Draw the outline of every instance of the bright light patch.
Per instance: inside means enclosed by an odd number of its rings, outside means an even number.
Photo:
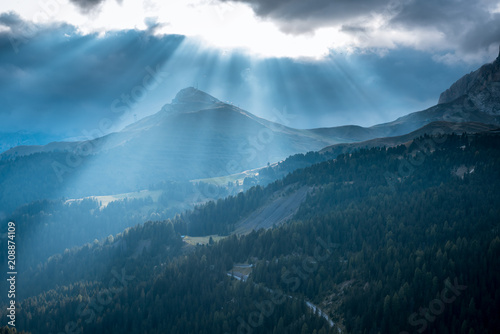
[[[104,0],[94,8],[84,12],[68,0],[28,0],[24,1],[0,1],[0,13],[12,11],[20,14],[23,19],[37,23],[47,23],[62,22],[75,26],[82,34],[95,33],[103,37],[110,31],[133,29],[142,30],[150,29],[153,34],[176,34],[193,37],[200,37],[213,46],[224,49],[245,49],[253,54],[268,57],[312,58],[319,59],[329,54],[332,49],[342,52],[350,52],[357,49],[378,49],[378,53],[404,46],[422,50],[444,51],[454,48],[453,41],[435,27],[406,28],[390,24],[391,19],[397,14],[397,10],[389,8],[380,12],[371,12],[350,21],[341,23],[337,22],[314,31],[297,35],[284,33],[274,22],[265,20],[256,16],[248,4],[207,0]],[[500,5],[496,4],[487,10],[493,15],[500,12]],[[346,24],[354,29],[345,29]]]
[[[181,34],[200,37],[217,47],[224,48],[242,48],[262,56],[287,57],[311,57],[316,58],[328,54],[329,48],[332,44],[332,39],[340,35],[331,29],[326,29],[313,35],[306,35],[298,36],[283,34],[272,22],[264,22],[257,18],[249,7],[243,4],[235,4],[208,2],[195,2],[191,2],[188,6],[168,4],[156,7],[154,12],[159,22],[168,22],[156,33],[173,34]]]
[[[498,3],[495,8],[490,9],[490,13],[495,14],[496,14],[500,13],[500,3]]]
[[[327,54],[332,47],[341,47],[349,43],[349,36],[340,32],[338,28],[327,28],[318,30],[312,34],[298,36],[282,33],[275,24],[258,19],[249,6],[244,4],[226,3],[210,0],[166,1],[146,0],[142,1],[124,0],[120,2],[109,0],[105,1],[96,8],[84,14],[75,5],[65,0],[32,1],[4,3],[0,5],[0,12],[14,11],[21,15],[23,19],[37,23],[63,22],[76,26],[82,34],[97,33],[102,37],[109,31],[129,29],[148,30],[147,21],[157,23],[154,34],[177,34],[202,38],[213,46],[225,49],[240,48],[261,56],[280,57],[302,57],[319,58]]]

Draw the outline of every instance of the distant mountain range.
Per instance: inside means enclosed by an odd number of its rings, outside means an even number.
[[[240,171],[250,168],[262,166],[269,162],[282,159],[294,153],[320,149],[329,144],[341,142],[341,139],[317,134],[313,131],[293,129],[280,124],[268,121],[232,105],[224,103],[206,93],[191,87],[180,91],[170,104],[165,105],[160,111],[128,126],[121,131],[85,142],[56,142],[43,146],[18,146],[1,154],[1,160],[10,160],[23,156],[44,152],[69,152],[77,154],[95,155],[103,153],[117,157],[134,159],[139,154],[148,164],[148,171],[152,172],[151,168],[159,167],[163,170],[168,169],[168,174],[172,177],[192,178],[205,177],[210,174],[224,174],[227,168]],[[93,147],[87,151],[82,147]],[[181,169],[177,166],[184,164]],[[231,161],[231,166],[226,166]]]
[[[412,142],[415,139],[425,135],[450,134],[454,133],[458,134],[465,133],[474,133],[485,132],[498,129],[497,125],[472,122],[455,122],[435,121],[407,134],[391,137],[385,137],[372,139],[360,142],[350,143],[345,143],[337,144],[326,147],[319,152],[321,153],[328,152],[333,153],[337,153],[351,152],[357,149],[379,147],[391,147]]]
[[[9,208],[38,199],[67,196],[74,197],[110,194],[144,189],[153,184],[166,180],[191,180],[232,174],[259,167],[281,160],[293,154],[319,150],[336,144],[372,141],[369,145],[397,143],[431,131],[456,132],[472,132],[488,130],[500,126],[500,56],[495,61],[460,79],[441,95],[439,104],[423,111],[415,112],[391,122],[368,127],[348,126],[303,130],[295,129],[260,118],[233,105],[224,103],[206,93],[191,87],[181,90],[172,101],[155,114],[133,123],[121,131],[88,141],[72,142],[56,142],[41,146],[17,146],[0,154],[0,203]],[[389,137],[397,137],[392,139],[375,140]]]
[[[41,144],[56,140],[57,137],[43,133],[37,132],[18,131],[16,132],[0,132],[0,153],[10,149],[17,146],[37,145],[41,145]]]

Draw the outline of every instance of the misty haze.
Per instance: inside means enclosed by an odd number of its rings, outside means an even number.
[[[500,333],[500,5],[492,0],[478,2],[381,0],[288,1],[234,0],[192,1],[30,0],[23,3],[0,3],[0,268],[0,333],[225,333],[319,334]]]

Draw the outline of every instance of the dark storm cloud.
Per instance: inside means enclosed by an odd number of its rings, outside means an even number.
[[[486,49],[491,46],[500,44],[500,15],[491,11],[498,6],[498,1],[493,0],[464,1],[460,0],[415,0],[401,7],[401,11],[393,18],[389,24],[395,28],[416,28],[421,27],[432,28],[444,34],[449,43],[456,46],[459,50],[467,53],[472,52],[476,52],[481,49]]]
[[[0,24],[9,27],[14,27],[21,24],[22,23],[22,19],[21,18],[17,13],[13,12],[9,12],[5,13],[1,13],[0,16]]]
[[[472,51],[491,45],[498,46],[500,43],[500,14],[495,14],[491,20],[485,21],[481,23],[476,25],[473,29],[468,30],[464,37],[464,42],[462,45],[465,51]]]
[[[309,1],[299,0],[222,0],[220,1],[233,2],[241,2],[250,5],[257,15],[266,18],[274,20],[279,24],[283,31],[300,34],[310,32],[319,27],[347,22],[372,11],[379,11],[389,4],[387,0],[311,0]]]
[[[39,27],[35,35],[27,35],[15,30],[0,33],[0,100],[2,104],[0,108],[0,131],[28,129],[43,130],[68,136],[82,135],[79,130],[95,128],[101,119],[106,118],[117,120],[122,115],[113,111],[112,102],[123,94],[130,94],[132,88],[141,84],[147,73],[147,67],[154,69],[168,60],[183,39],[181,36],[168,36],[161,38],[150,38],[146,32],[134,31],[125,31],[107,34],[107,38],[99,38],[95,35],[80,35],[75,27],[64,25],[54,27]],[[0,24],[24,26],[13,15],[1,15]]]
[[[245,53],[227,52],[202,46],[197,40],[172,35],[161,37],[151,35],[157,25],[155,18],[146,21],[150,31],[131,31],[109,32],[103,38],[93,34],[81,36],[75,27],[67,25],[40,27],[32,37],[5,32],[0,33],[0,132],[21,130],[36,131],[70,137],[82,136],[82,130],[92,132],[103,118],[108,118],[118,125],[123,114],[131,121],[136,113],[138,118],[154,113],[171,100],[180,89],[195,85],[223,101],[230,101],[262,117],[270,117],[267,113],[273,109],[284,110],[294,116],[291,127],[312,127],[341,125],[346,123],[367,125],[390,120],[436,102],[439,94],[462,75],[475,69],[477,65],[463,65],[445,66],[434,61],[432,54],[407,48],[393,50],[383,57],[369,52],[351,55],[332,54],[324,60],[311,62],[288,59],[255,59]],[[134,105],[122,114],[113,112],[113,101],[127,98],[143,85],[145,76],[162,64],[168,74],[157,88],[133,99]],[[21,27],[25,24],[11,14],[0,16],[0,24]],[[119,106],[122,110],[125,106],[121,101]]]
[[[498,31],[500,24],[500,16],[491,12],[498,4],[498,0],[477,0],[473,1],[453,0],[313,0],[309,1],[299,0],[219,0],[227,2],[239,2],[248,4],[258,16],[275,22],[285,32],[296,34],[307,33],[321,27],[340,25],[343,31],[355,35],[362,33],[370,34],[363,22],[375,15],[382,15],[386,20],[384,29],[409,30],[416,28],[424,28],[442,33],[450,44],[464,52],[475,52],[478,48],[486,49],[492,45],[500,43],[500,35]]]
[[[21,17],[17,13],[13,12],[9,12],[5,13],[0,13],[0,25],[10,28],[10,33],[16,37],[21,37],[26,38],[29,36],[34,36],[37,32],[39,30],[40,26],[30,22],[23,21]]]
[[[97,7],[103,2],[106,0],[70,0],[72,3],[79,7],[81,11],[86,12],[88,12]]]
[[[81,12],[86,13],[92,12],[93,10],[98,9],[100,5],[106,1],[107,0],[70,0],[70,2],[71,2],[79,8]],[[124,0],[116,0],[117,3],[121,5],[123,1]]]

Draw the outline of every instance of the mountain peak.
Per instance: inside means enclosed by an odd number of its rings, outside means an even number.
[[[491,63],[484,65],[477,70],[470,73],[464,76],[458,80],[445,91],[440,96],[438,104],[449,103],[463,96],[467,97],[468,101],[472,102],[478,109],[491,115],[498,115],[500,106],[500,52],[499,56]]]
[[[193,87],[188,87],[179,91],[171,102],[171,103],[166,105],[161,109],[165,112],[169,113],[188,112],[201,110],[206,109],[215,104],[220,103],[220,101],[214,97],[204,92]]]
[[[199,104],[199,103],[208,104],[213,104],[221,101],[204,92],[193,87],[188,87],[179,91],[175,97],[172,101],[172,104],[190,104],[194,103]]]

